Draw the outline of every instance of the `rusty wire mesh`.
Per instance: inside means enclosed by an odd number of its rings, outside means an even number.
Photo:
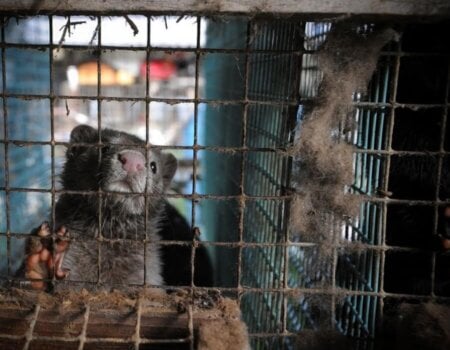
[[[236,297],[243,313],[254,349],[293,348],[298,331],[321,328],[324,323],[358,339],[373,339],[386,304],[402,300],[434,300],[448,302],[449,293],[436,279],[444,280],[448,255],[393,241],[387,235],[388,215],[393,205],[431,207],[431,235],[438,236],[439,209],[448,203],[448,198],[441,198],[438,185],[431,198],[389,196],[392,159],[401,156],[422,156],[436,159],[437,184],[441,184],[448,154],[447,121],[449,102],[448,51],[440,46],[417,48],[407,42],[386,47],[367,96],[355,96],[356,129],[346,137],[356,145],[354,160],[355,182],[350,190],[367,198],[353,226],[340,227],[343,241],[358,241],[364,249],[360,253],[347,252],[344,247],[334,247],[332,266],[321,265],[313,244],[289,238],[288,225],[292,161],[286,152],[293,141],[294,127],[302,112],[314,99],[320,78],[317,68],[316,53],[331,24],[294,20],[258,20],[243,18],[209,19],[207,32],[202,31],[207,21],[202,16],[191,18],[195,26],[195,43],[190,48],[152,45],[152,17],[145,14],[145,25],[139,30],[146,33],[146,44],[139,46],[102,44],[104,16],[83,17],[82,21],[93,21],[95,29],[91,41],[84,44],[68,44],[61,36],[75,24],[69,18],[64,31],[57,31],[54,22],[56,14],[41,16],[47,22],[48,38],[42,41],[32,42],[9,40],[7,32],[17,19],[5,15],[2,20],[1,48],[2,90],[2,119],[0,149],[3,178],[0,183],[0,236],[1,258],[6,262],[1,278],[5,281],[15,280],[13,242],[24,240],[27,229],[15,230],[15,207],[17,194],[44,194],[55,222],[55,203],[59,194],[65,193],[57,184],[58,156],[68,142],[55,137],[55,124],[65,122],[63,116],[54,112],[62,108],[70,115],[70,105],[93,102],[98,128],[105,127],[106,113],[118,106],[141,106],[145,122],[145,141],[160,149],[191,153],[189,164],[192,180],[187,189],[166,196],[186,202],[191,227],[201,227],[205,235],[202,241],[163,241],[162,245],[190,245],[192,263],[199,245],[207,247],[212,255],[216,276],[213,287],[186,286],[189,291],[214,289]],[[122,52],[143,56],[147,63],[155,53],[186,53],[193,59],[192,96],[153,95],[148,65],[140,86],[123,96],[103,84],[101,62],[109,52]],[[61,337],[42,326],[53,318],[37,306],[34,310],[1,317],[16,319],[15,328],[3,328],[0,336],[10,348],[39,346],[38,342],[52,342],[58,346],[86,349],[102,345],[143,348],[148,344],[165,342],[154,338],[154,333],[141,334],[144,323],[139,307],[127,322],[129,333],[121,333],[113,338],[100,332],[89,334],[89,307],[78,315],[74,327],[79,331],[72,337]],[[442,98],[434,101],[397,97],[398,86],[401,82],[402,61],[415,57],[436,58],[446,70],[441,86]],[[393,145],[396,118],[403,108],[418,110],[435,109],[440,120],[439,143],[435,149],[402,149]],[[148,130],[152,128],[151,103],[169,105],[190,104],[193,112],[191,140],[181,144],[155,144]],[[79,94],[61,94],[56,85],[56,55],[69,52],[88,52],[96,63],[96,83]],[[386,270],[395,263],[390,254],[426,254],[428,288],[420,292],[385,285]],[[10,136],[14,117],[10,101],[46,101],[49,139],[41,140]],[[43,186],[18,185],[11,155],[16,148],[28,150],[33,147],[44,148],[48,154],[49,181]],[[45,87],[13,89],[14,84],[8,77],[14,57],[13,52],[36,52],[46,67]],[[169,343],[185,343],[188,349],[194,347],[194,320],[189,312],[185,318],[184,329],[165,341]],[[38,79],[32,75],[23,83],[30,84]],[[205,44],[202,37],[206,32],[208,36]],[[195,276],[194,263],[190,275]],[[103,146],[101,136],[97,147]]]

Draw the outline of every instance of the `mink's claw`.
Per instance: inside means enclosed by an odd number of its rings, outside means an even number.
[[[65,252],[68,249],[70,237],[66,226],[62,226],[57,230],[54,244],[52,239],[50,227],[48,222],[44,222],[35,230],[29,238],[27,243],[25,265],[25,277],[30,280],[32,289],[44,290],[48,288],[48,280],[54,276],[58,279],[63,279],[69,274],[69,269],[62,269],[62,265]]]

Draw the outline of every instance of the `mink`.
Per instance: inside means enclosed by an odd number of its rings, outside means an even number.
[[[191,241],[195,238],[187,222],[175,208],[166,201],[164,194],[168,188],[177,168],[176,158],[171,154],[146,146],[145,142],[131,134],[110,129],[102,129],[100,147],[98,130],[86,125],[79,125],[72,130],[61,177],[63,192],[56,202],[54,228],[65,227],[58,230],[57,241],[53,250],[63,252],[54,254],[55,264],[45,261],[55,272],[55,276],[84,287],[95,286],[121,288],[133,285],[164,285],[190,285],[191,270],[190,265],[191,248],[189,244],[160,246],[161,239]],[[195,281],[201,285],[212,285],[212,268],[206,251],[204,247],[198,249],[196,265],[202,278]],[[70,244],[62,248],[60,236],[65,236],[66,230],[70,236]],[[41,237],[47,237],[47,227],[44,223],[39,231]],[[31,267],[27,274],[35,277],[35,272],[43,270]],[[30,257],[37,256],[28,250],[28,264],[33,265]]]

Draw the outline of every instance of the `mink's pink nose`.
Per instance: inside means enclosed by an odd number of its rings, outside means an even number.
[[[122,168],[129,173],[135,173],[141,171],[145,168],[145,157],[141,153],[133,151],[124,151],[118,155],[118,159],[122,164]]]

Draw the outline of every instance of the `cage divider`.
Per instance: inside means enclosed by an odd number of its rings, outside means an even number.
[[[92,43],[97,35],[97,55],[96,59],[97,69],[97,109],[98,146],[99,153],[98,151],[99,164],[102,160],[102,153],[100,150],[102,143],[102,102],[99,98],[102,94],[102,88],[101,84],[102,80],[101,64],[102,64],[101,60],[102,46],[101,48],[102,40],[102,18],[99,16],[97,16],[97,26],[94,33],[92,39]],[[101,245],[103,241],[103,237],[102,212],[103,192],[100,187],[97,192],[98,204],[98,218],[97,225],[98,223],[97,245],[97,285],[100,285],[101,281]]]
[[[195,63],[194,102],[194,130],[192,148],[193,152],[192,167],[193,174],[192,175],[191,222],[191,230],[194,230],[196,226],[196,206],[198,202],[197,185],[197,175],[198,153],[198,116],[199,94],[200,64],[201,55],[199,51],[200,50],[201,34],[201,16],[196,16],[196,40]],[[196,248],[197,244],[195,235],[193,235],[191,245],[191,250],[190,263],[191,267],[190,274],[191,280],[189,293],[193,301],[194,299],[194,291],[195,285],[194,281],[195,275],[195,264]],[[192,313],[189,313],[190,337],[191,341],[190,346],[191,350],[194,350],[194,337],[193,328],[191,328],[191,323],[193,323],[192,317]]]
[[[450,60],[448,64],[447,77],[445,91],[445,97],[444,106],[442,114],[441,124],[441,128],[437,169],[436,187],[435,190],[435,199],[433,223],[433,231],[432,233],[436,238],[439,234],[438,229],[440,193],[444,158],[446,154],[445,149],[446,136],[448,117],[449,104],[450,88]],[[432,251],[431,280],[431,296],[434,297],[435,295],[436,261],[436,251]]]
[[[192,181],[191,217],[191,230],[194,230],[196,226],[196,204],[198,203],[197,194],[197,185],[198,139],[198,116],[199,94],[200,62],[201,24],[201,17],[196,15],[196,39],[195,62],[194,103],[194,129],[193,140]],[[191,280],[189,292],[191,300],[194,301],[194,294],[196,287],[194,282],[195,274],[195,264],[196,248],[198,244],[196,235],[193,234],[191,245],[191,250],[190,263],[191,267],[190,274]],[[192,304],[188,305],[188,318],[189,340],[189,346],[191,350],[194,350],[195,344],[194,326]]]
[[[297,107],[287,106],[288,119],[286,117],[286,122],[283,126],[284,130],[281,132],[285,135],[288,135],[287,140],[287,145],[293,145],[295,138],[295,129],[297,122],[297,115],[300,104],[301,98],[300,88],[301,74],[303,66],[303,61],[305,30],[305,22],[299,22],[298,27],[299,33],[293,37],[293,45],[298,54],[292,58],[293,62],[293,66],[297,67],[298,72],[295,77],[294,82],[294,89],[295,87],[294,97],[297,101]],[[283,258],[283,277],[281,282],[284,290],[289,292],[289,248],[292,243],[290,236],[289,224],[285,224],[283,229],[282,236],[282,242],[285,244]],[[293,158],[288,156],[286,165],[282,167],[282,173],[281,178],[286,179],[284,186],[281,187],[279,195],[284,195],[289,194],[291,186],[291,170],[293,166]],[[282,220],[286,223],[290,223],[290,205],[291,199],[279,202],[279,209],[282,214],[279,216],[280,220],[279,226]],[[282,313],[282,328],[283,334],[288,334],[288,297],[285,292],[283,296]]]
[[[394,58],[392,78],[390,85],[391,85],[389,100],[390,105],[392,106],[387,119],[386,128],[386,135],[384,145],[384,149],[387,150],[387,157],[384,163],[382,186],[383,193],[388,193],[389,189],[389,176],[391,164],[392,140],[395,121],[395,110],[397,106],[397,91],[400,67],[400,58],[402,54],[402,49],[400,43],[399,43],[396,50],[397,54]],[[385,298],[387,294],[384,288],[385,264],[386,256],[385,252],[387,247],[386,240],[386,228],[387,216],[388,202],[384,201],[381,206],[382,214],[381,224],[382,226],[380,231],[381,235],[379,242],[379,245],[383,248],[380,252],[381,256],[380,267],[380,275],[379,286],[380,294],[378,327],[381,328],[381,320],[383,319],[384,315]]]
[[[53,15],[48,15],[49,31],[49,91],[50,109],[49,113],[50,119],[50,133],[51,141],[50,139],[51,149],[51,222],[51,226],[52,230],[51,235],[53,247],[55,245],[57,236],[56,233],[56,215],[55,211],[56,207],[56,197],[55,190],[56,192],[55,180],[56,176],[55,171],[55,139],[54,116],[55,97],[54,90],[54,72],[53,49],[54,51],[53,42]],[[53,271],[51,278],[53,285],[56,280],[56,271]],[[52,251],[53,261],[56,261],[55,256],[56,252]]]
[[[147,27],[146,25],[147,37],[145,67],[145,126],[146,134],[145,139],[146,149],[145,155],[146,167],[148,167],[148,149],[151,148],[150,139],[150,87],[150,65],[151,43],[151,17],[146,15],[146,19]],[[148,255],[147,257],[148,237],[148,212],[149,208],[148,197],[148,182],[147,180],[145,185],[144,202],[145,211],[144,216],[144,229],[145,233],[144,242],[144,286],[146,286],[148,282],[147,279],[147,263]],[[138,346],[137,344],[136,350],[138,350]]]
[[[239,307],[241,307],[242,295],[243,264],[242,249],[248,247],[244,239],[245,212],[246,204],[246,195],[245,184],[246,180],[245,175],[245,171],[247,160],[246,153],[242,152],[241,156],[239,182],[239,194],[238,203],[239,207],[238,220],[238,233],[239,237],[238,254],[238,259],[237,264],[238,268],[237,275],[237,298]],[[249,106],[247,102],[249,97],[249,83],[250,69],[252,62],[250,57],[251,49],[251,42],[254,34],[254,23],[252,19],[247,21],[246,31],[244,65],[244,88],[242,120],[242,126],[240,138],[240,146],[245,150],[247,147],[248,110]]]

